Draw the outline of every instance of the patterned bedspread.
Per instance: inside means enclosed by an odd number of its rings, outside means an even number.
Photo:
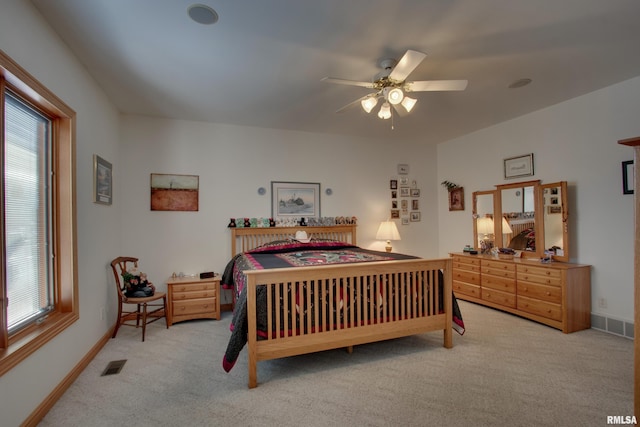
[[[311,266],[345,263],[413,259],[417,257],[395,253],[390,253],[367,250],[347,243],[329,240],[312,239],[311,243],[303,243],[293,240],[285,240],[270,243],[237,255],[227,264],[221,280],[223,288],[233,290],[234,296],[234,311],[230,328],[232,332],[223,361],[223,367],[228,373],[233,367],[240,352],[246,344],[248,331],[245,280],[244,271],[259,269]],[[258,324],[258,339],[264,339],[268,333],[266,325],[266,304],[258,304],[257,308]],[[457,302],[454,296],[453,301],[453,312],[454,328],[459,334],[464,334],[464,325]],[[266,301],[266,292],[262,292],[264,287],[257,287],[257,301]],[[324,325],[313,325],[321,329]],[[367,298],[375,297],[367,294]],[[279,331],[270,331],[275,334]]]

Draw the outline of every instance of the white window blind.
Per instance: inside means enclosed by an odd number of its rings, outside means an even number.
[[[3,208],[5,232],[6,276],[5,276],[8,301],[8,324],[9,334],[45,316],[54,306],[54,301],[50,247],[51,238],[50,227],[51,223],[50,194],[51,163],[49,153],[50,121],[38,112],[9,92],[5,96],[5,135],[3,176],[5,197]]]

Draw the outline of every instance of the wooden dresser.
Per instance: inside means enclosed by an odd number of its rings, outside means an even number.
[[[220,319],[220,275],[209,278],[201,279],[197,277],[170,278],[167,282],[167,303],[168,307],[167,320],[169,326],[177,322],[195,319]]]
[[[558,262],[543,264],[536,260],[528,260],[523,258],[503,259],[485,255],[472,255],[464,253],[453,253],[453,289],[457,298],[477,303],[524,317],[556,328],[568,333],[590,328],[591,306],[590,277],[591,266]]]

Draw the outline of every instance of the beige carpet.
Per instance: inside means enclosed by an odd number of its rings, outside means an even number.
[[[501,312],[461,301],[460,306],[468,329],[464,336],[454,335],[454,349],[442,348],[442,333],[433,333],[356,347],[352,355],[339,350],[258,363],[258,389],[247,389],[246,348],[231,373],[225,373],[220,365],[228,337],[229,313],[224,313],[222,321],[195,321],[179,323],[166,330],[162,322],[149,326],[146,343],[140,342],[140,330],[122,328],[116,339],[111,340],[43,420],[41,426],[230,426],[606,426],[608,415],[633,415],[633,341],[594,330],[565,335],[554,329]],[[128,359],[120,374],[100,376],[108,363],[120,359]]]

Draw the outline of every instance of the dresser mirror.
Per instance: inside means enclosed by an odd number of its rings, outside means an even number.
[[[510,248],[522,252],[522,257],[543,257],[545,250],[553,251],[553,258],[559,261],[569,262],[568,241],[569,243],[568,228],[567,193],[565,181],[541,185],[540,180],[498,185],[496,191],[479,191],[473,193],[473,227],[475,248],[481,252],[497,247]]]
[[[530,181],[518,183],[499,185],[498,190],[500,215],[504,219],[496,223],[496,234],[500,247],[509,248],[523,252],[523,256],[541,256],[541,249],[536,238],[540,233],[538,232],[536,218],[541,217],[537,214],[536,203],[539,187],[539,181]]]
[[[567,262],[569,261],[568,242],[569,244],[568,231],[567,188],[566,181],[547,184],[541,186],[541,197],[542,199],[540,203],[543,208],[542,219],[543,217],[544,249],[554,253],[553,257],[557,260]]]
[[[494,197],[495,191],[479,191],[473,193],[473,215],[474,249],[480,251],[490,249],[494,238],[494,227],[493,220],[495,208],[495,199]]]

